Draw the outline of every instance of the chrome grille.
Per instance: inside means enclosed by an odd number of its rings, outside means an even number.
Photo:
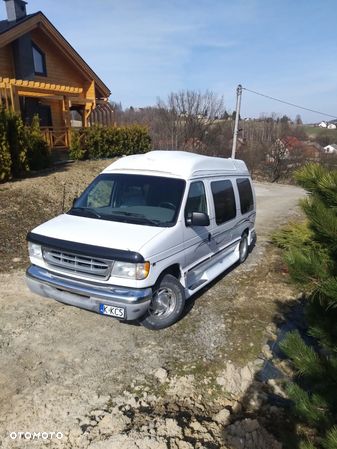
[[[109,277],[113,263],[113,261],[102,259],[93,258],[88,256],[47,248],[43,248],[43,257],[46,263],[49,265],[58,267],[61,271],[83,274],[89,277],[102,278],[106,279]]]

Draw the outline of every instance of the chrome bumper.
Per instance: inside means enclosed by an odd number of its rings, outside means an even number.
[[[125,320],[134,320],[139,318],[144,315],[147,311],[152,298],[152,288],[139,289],[135,289],[110,285],[94,284],[81,282],[76,280],[63,278],[51,273],[42,268],[32,265],[26,270],[26,281],[29,288],[32,292],[41,296],[54,299],[60,302],[95,312],[100,314],[100,304],[104,304],[118,307],[123,307],[125,310]]]

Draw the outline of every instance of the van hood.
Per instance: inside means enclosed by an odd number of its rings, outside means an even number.
[[[66,214],[62,214],[35,228],[32,233],[51,238],[114,249],[137,252],[145,245],[155,237],[167,230],[167,228],[125,223],[71,215]]]

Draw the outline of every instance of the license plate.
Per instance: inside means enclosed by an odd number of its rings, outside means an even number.
[[[125,318],[125,309],[121,307],[117,307],[103,304],[100,304],[100,313],[102,314],[111,316],[122,319]]]

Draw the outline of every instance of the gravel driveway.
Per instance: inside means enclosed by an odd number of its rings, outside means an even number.
[[[275,300],[289,293],[282,282],[279,257],[268,243],[268,237],[275,228],[298,214],[297,201],[305,194],[298,187],[263,183],[256,183],[258,210],[257,227],[258,243],[244,264],[232,270],[197,296],[190,306],[190,310],[180,322],[168,329],[158,332],[149,331],[142,327],[126,324],[33,295],[25,286],[23,269],[13,269],[0,275],[0,447],[38,447],[39,441],[14,441],[9,436],[11,432],[61,432],[66,436],[79,424],[82,430],[90,411],[103,408],[124,391],[134,392],[138,385],[145,385],[147,393],[161,393],[153,374],[164,367],[173,379],[192,374],[196,378],[216,376],[226,361],[230,360],[239,367],[257,358],[266,339],[266,329],[275,311]],[[67,438],[45,442],[64,448],[73,447]]]

